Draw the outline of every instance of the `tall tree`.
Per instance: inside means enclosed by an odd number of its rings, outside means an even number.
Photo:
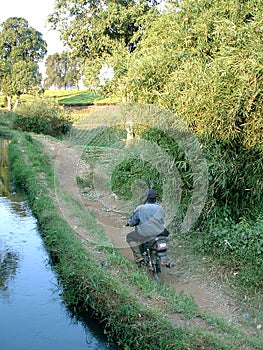
[[[159,15],[157,10],[158,0],[106,0],[102,1],[92,0],[55,0],[55,12],[49,17],[49,21],[55,29],[60,31],[62,40],[67,44],[77,57],[83,57],[87,63],[87,69],[88,81],[95,81],[97,77],[91,77],[91,73],[97,74],[101,67],[105,64],[109,64],[109,57],[115,56],[117,61],[126,56],[123,52],[130,53],[134,52],[149,22]],[[90,69],[91,65],[94,60],[96,60],[96,69]]]
[[[0,41],[0,66],[4,68],[0,70],[1,78],[1,87],[3,92],[6,96],[8,101],[8,108],[11,109],[11,101],[14,96],[16,96],[16,101],[14,105],[15,109],[17,105],[21,94],[30,92],[40,85],[41,81],[41,75],[39,71],[38,62],[42,60],[47,51],[47,44],[42,38],[42,34],[33,28],[29,26],[28,22],[24,18],[12,17],[1,24]]]
[[[11,100],[13,96],[17,96],[13,107],[14,111],[17,107],[21,95],[27,93],[40,89],[42,77],[38,66],[36,62],[30,62],[18,61],[12,65],[12,67],[8,73],[4,74],[3,79],[2,77],[1,87],[7,98],[8,102],[8,109],[11,110]]]
[[[47,57],[45,64],[46,68],[46,73],[47,77],[45,80],[45,87],[49,88],[52,86],[59,89],[63,88],[65,89],[72,87],[78,87],[78,83],[81,77],[82,71],[82,64],[80,59],[73,57],[69,52],[65,51],[60,54],[56,53]]]

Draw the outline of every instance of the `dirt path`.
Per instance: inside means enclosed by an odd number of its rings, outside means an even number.
[[[56,178],[63,192],[67,193],[73,197],[76,201],[80,201],[86,207],[93,210],[97,220],[104,228],[108,236],[112,241],[114,245],[120,249],[123,255],[129,259],[133,258],[130,250],[125,241],[125,235],[129,232],[127,227],[123,229],[124,219],[121,213],[115,211],[114,202],[115,198],[111,198],[112,207],[102,205],[104,198],[96,198],[96,194],[92,194],[87,195],[79,190],[76,181],[76,176],[82,177],[89,172],[89,168],[85,162],[81,160],[80,151],[64,143],[52,141],[48,138],[41,136],[36,137],[43,143],[53,162],[55,171]],[[206,273],[202,268],[202,263],[199,264],[199,269],[194,272],[190,265],[188,257],[185,255],[176,259],[176,268],[168,270],[166,283],[172,288],[178,292],[183,292],[188,295],[191,295],[200,308],[202,310],[213,314],[237,325],[241,325],[243,316],[238,313],[239,309],[232,298],[224,293],[215,282],[209,284],[209,279],[205,278],[202,274]],[[71,226],[79,236],[83,240],[91,239],[87,228],[82,226],[78,217],[72,215],[62,203],[59,193],[56,193],[57,198],[61,212]]]

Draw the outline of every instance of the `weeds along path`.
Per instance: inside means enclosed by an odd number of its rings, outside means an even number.
[[[112,242],[114,246],[119,248],[123,256],[132,261],[132,255],[130,250],[125,241],[125,237],[129,230],[123,227],[126,219],[121,213],[116,211],[114,203],[117,199],[113,197],[110,199],[112,206],[107,205],[107,208],[103,204],[103,197],[98,199],[99,194],[91,191],[87,194],[85,189],[80,190],[77,181],[77,177],[81,178],[87,176],[89,172],[89,167],[85,161],[80,158],[81,151],[65,142],[59,142],[44,136],[35,136],[35,138],[43,144],[45,149],[51,160],[54,167],[56,186],[57,190],[55,194],[62,214],[83,242],[93,240],[85,224],[78,215],[74,215],[74,208],[70,207],[68,201],[64,196],[70,196],[76,204],[80,202],[84,209],[86,208],[92,211],[95,216],[98,223],[102,225],[108,237]],[[166,284],[178,293],[182,292],[192,297],[201,310],[218,317],[223,318],[235,325],[242,328],[246,331],[254,333],[255,330],[249,326],[243,324],[243,316],[239,314],[239,309],[232,298],[226,295],[216,282],[209,283],[207,272],[202,261],[197,260],[186,251],[181,252],[178,246],[177,253],[172,257],[176,262],[176,268],[167,270]],[[170,320],[177,325],[188,325],[176,315],[172,315]],[[105,199],[109,204],[109,198]]]

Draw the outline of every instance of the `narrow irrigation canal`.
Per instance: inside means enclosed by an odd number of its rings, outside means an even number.
[[[9,140],[0,138],[0,346],[1,350],[79,350],[93,350],[114,349],[108,343],[94,320],[85,318],[81,315],[71,312],[61,300],[58,282],[42,242],[41,237],[37,229],[37,224],[25,201],[11,191],[9,184],[9,176],[7,152]]]

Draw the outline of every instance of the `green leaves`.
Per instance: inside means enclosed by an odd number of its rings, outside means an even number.
[[[29,26],[28,22],[24,18],[12,17],[8,19],[1,25],[2,29],[0,36],[1,58],[2,59],[6,58],[12,63],[22,60],[29,62],[37,62],[43,58],[47,51],[46,48],[46,42],[42,38],[42,34],[33,28]]]
[[[182,2],[180,11],[169,11],[164,13],[147,28],[139,44],[130,61],[129,67],[123,80],[131,100],[160,104],[173,111],[188,122],[198,134],[204,137],[212,137],[222,143],[236,145],[241,143],[247,147],[262,147],[263,139],[260,135],[260,110],[262,103],[262,72],[263,52],[262,29],[263,25],[261,8],[262,1],[239,2],[235,1],[188,1]],[[251,120],[254,120],[255,134],[251,132]]]
[[[12,69],[4,75],[1,86],[2,86],[2,89],[7,95],[12,96],[16,95],[19,96],[24,93],[28,92],[32,92],[35,84],[40,85],[41,81],[41,75],[38,68],[37,64],[33,62],[18,61],[12,65]]]
[[[75,0],[56,0],[55,5],[55,12],[49,17],[49,21],[54,27],[60,31],[63,39],[69,46],[79,57],[94,58],[112,54],[112,50],[120,43],[129,52],[134,51],[145,29],[146,19],[148,12],[152,17],[157,15],[157,11],[153,11],[153,6],[146,0],[139,2],[133,0],[125,1],[120,0],[116,1],[107,1],[103,2]]]

